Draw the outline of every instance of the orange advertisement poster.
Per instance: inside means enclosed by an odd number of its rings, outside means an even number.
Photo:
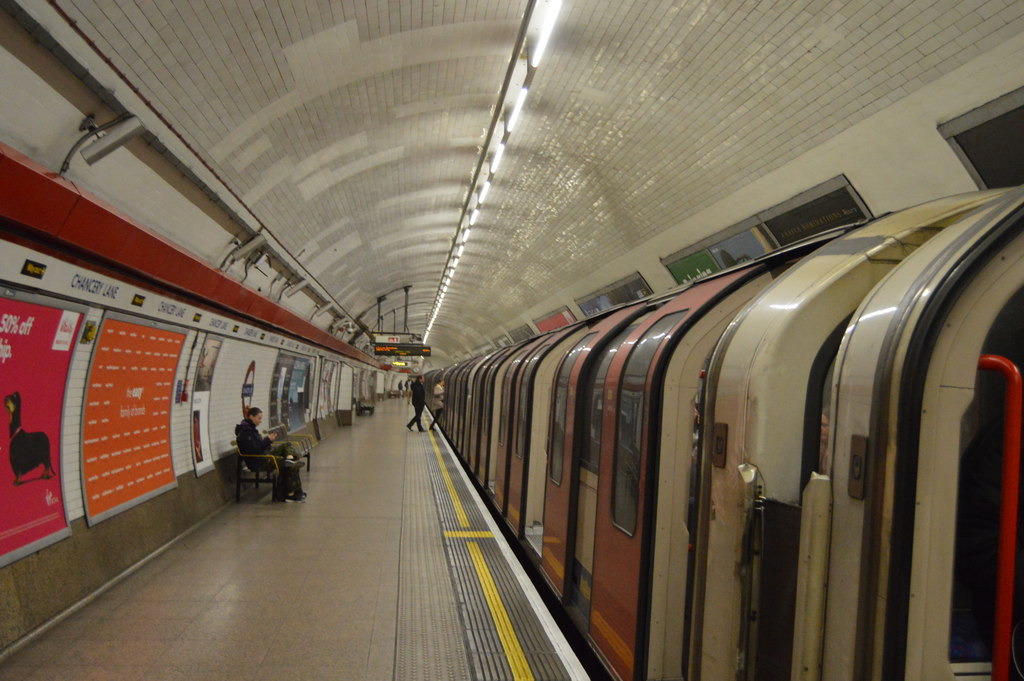
[[[108,318],[103,324],[93,356],[86,396],[82,430],[83,446],[82,472],[87,513],[90,520],[97,520],[123,510],[175,484],[170,445],[170,410],[175,371],[186,335]]]

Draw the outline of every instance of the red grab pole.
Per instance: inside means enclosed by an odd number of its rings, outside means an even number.
[[[1022,405],[1022,376],[1016,365],[1005,357],[994,355],[982,355],[979,360],[978,369],[1000,372],[1005,380],[1002,485],[995,612],[995,626],[993,636],[993,660],[992,681],[1009,681],[1015,568],[1019,499]]]

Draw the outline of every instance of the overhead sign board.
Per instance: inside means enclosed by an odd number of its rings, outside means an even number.
[[[405,333],[393,332],[391,333],[374,333],[374,342],[384,344],[392,344],[396,343],[403,344],[414,344],[422,338],[410,333]]]
[[[397,356],[431,356],[431,347],[420,344],[384,343],[374,343],[374,355]]]

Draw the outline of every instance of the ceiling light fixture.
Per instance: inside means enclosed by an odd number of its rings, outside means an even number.
[[[469,226],[474,226],[479,216],[479,209],[475,209],[472,213],[469,222]]]
[[[561,0],[553,0],[550,6],[535,49],[532,54],[530,64],[535,68],[538,66],[545,51],[552,33],[556,21],[561,8]]]
[[[505,142],[499,144],[494,154],[491,164],[491,172],[493,173],[497,171],[501,160],[505,150]]]
[[[528,92],[528,88],[523,87],[520,91],[513,109],[507,123],[507,128],[510,132],[514,128],[525,102]]]
[[[490,180],[486,180],[479,193],[478,200],[478,206],[483,204],[485,200],[491,186]]]

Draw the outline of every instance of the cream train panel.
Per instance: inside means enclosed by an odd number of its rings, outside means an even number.
[[[684,619],[678,615],[685,611],[685,592],[688,579],[688,561],[690,538],[688,530],[691,475],[693,466],[694,408],[702,371],[709,355],[728,324],[748,301],[772,282],[771,274],[766,273],[745,284],[709,310],[685,333],[666,368],[662,407],[663,419],[659,449],[660,453],[652,576],[648,663],[648,678],[671,677],[683,665]]]
[[[702,614],[701,679],[729,678],[758,659],[756,621],[762,622],[765,630],[790,642],[793,620],[780,609],[759,612],[759,579],[753,546],[756,499],[764,498],[797,508],[804,479],[805,417],[809,392],[821,394],[823,385],[808,385],[820,350],[871,289],[890,270],[935,234],[940,225],[985,200],[977,195],[936,201],[884,218],[840,238],[809,255],[760,296],[740,316],[716,353],[709,381],[713,395],[707,428],[720,432],[727,427],[724,466],[711,466],[710,504],[712,511],[707,531],[706,608]],[[789,635],[775,630],[788,626]],[[792,602],[780,606],[792,610]]]
[[[881,283],[858,310],[840,349],[834,392],[835,425],[831,438],[834,502],[830,560],[822,678],[882,679],[894,486],[894,468],[897,452],[899,390],[910,338],[939,281],[979,242],[995,216],[1007,214],[1007,204],[1020,205],[1020,192],[947,228]],[[956,471],[960,447],[960,419],[974,389],[978,353],[995,311],[1022,284],[1018,253],[984,272],[960,301],[934,353],[925,388],[925,415],[921,425],[921,450],[930,452],[920,469],[918,507],[914,528],[914,554],[906,678],[928,680],[954,678],[948,659],[952,540],[955,525]],[[851,459],[859,458],[853,471],[864,471],[866,502],[856,490],[861,479],[851,473]],[[981,293],[987,288],[994,299],[986,300]],[[997,271],[1006,273],[998,282],[993,279]]]

